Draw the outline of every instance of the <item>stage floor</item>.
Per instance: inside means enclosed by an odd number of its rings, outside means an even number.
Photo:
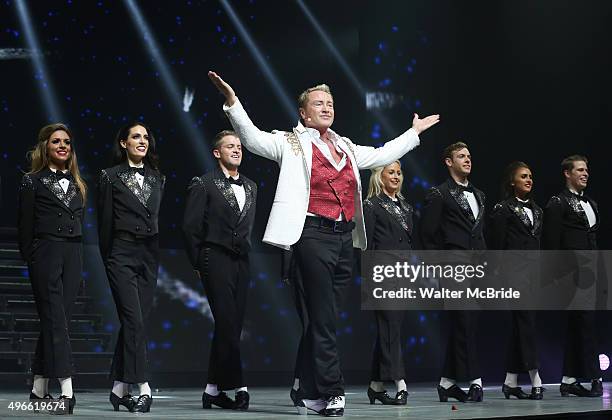
[[[604,384],[604,396],[600,398],[561,397],[558,391],[558,385],[546,385],[547,391],[543,400],[539,401],[505,399],[499,386],[485,387],[485,401],[481,403],[438,403],[436,389],[429,385],[413,384],[409,388],[408,406],[396,407],[369,404],[364,387],[348,387],[347,392],[347,407],[344,416],[349,418],[370,419],[402,418],[411,419],[456,419],[485,418],[558,418],[612,418],[611,395],[612,387],[608,384]],[[171,389],[154,392],[154,399],[151,412],[142,416],[152,419],[295,419],[300,417],[290,401],[287,388],[250,388],[251,402],[249,412],[237,412],[215,408],[206,411],[201,408],[201,389]],[[80,418],[127,418],[135,416],[127,411],[113,412],[108,400],[109,390],[89,390],[77,391],[77,405],[74,414]],[[42,414],[12,411],[7,407],[11,401],[26,401],[30,392],[0,391],[0,418],[31,418]],[[309,412],[310,417],[319,417],[315,412]],[[453,404],[458,410],[452,410]]]

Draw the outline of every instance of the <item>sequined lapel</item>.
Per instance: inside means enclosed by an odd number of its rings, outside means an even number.
[[[135,175],[127,165],[125,168],[117,172],[117,175],[122,182],[134,195],[143,206],[147,207],[148,200],[152,192],[152,186],[157,182],[157,178],[153,175],[145,167],[145,174],[143,182],[143,187],[140,187]]]
[[[226,200],[230,206],[234,211],[236,215],[241,216],[241,212],[234,192],[229,181],[226,180],[224,176],[222,177],[217,176],[213,180],[214,183]],[[245,205],[246,208],[246,202]]]
[[[532,210],[533,210],[534,218],[533,230],[532,231],[533,235],[535,236],[539,230],[542,224],[542,217],[543,213],[540,207],[534,204]]]
[[[523,207],[517,204],[516,200],[514,200],[508,204],[511,210],[519,219],[528,230],[532,231],[533,227],[534,227],[529,217]],[[535,210],[533,212],[534,221],[536,218]]]
[[[563,194],[568,203],[570,207],[583,221],[586,227],[591,228],[589,223],[588,218],[584,209],[580,203],[580,200],[570,193],[566,194]]]
[[[245,191],[245,203],[243,207],[242,211],[240,215],[239,222],[241,222],[248,213],[249,210],[253,203],[253,201],[252,186],[244,180],[243,184]]]
[[[404,202],[400,198],[399,202],[401,209],[386,195],[383,196],[381,195],[378,200],[381,207],[386,211],[392,216],[394,220],[398,222],[406,232],[410,233],[409,222],[409,218],[412,217],[412,207],[408,204]]]
[[[69,183],[67,191],[66,190],[65,194],[55,175],[53,172],[49,171],[49,173],[40,177],[40,180],[47,189],[54,194],[59,201],[66,207],[70,210],[70,204],[72,200],[76,197],[77,193],[75,183],[71,180]]]
[[[453,188],[453,185],[449,185],[449,191],[451,195],[457,203],[464,213],[472,223],[476,224],[476,220],[474,216],[468,201],[462,191],[458,188]],[[481,212],[479,208],[479,219],[482,212]],[[479,205],[480,207],[480,202]]]

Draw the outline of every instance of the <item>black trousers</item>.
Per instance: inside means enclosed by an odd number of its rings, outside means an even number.
[[[201,276],[215,322],[214,333],[210,353],[208,375],[208,383],[217,385],[219,390],[227,390],[239,388],[246,385],[243,375],[240,348],[240,339],[244,318],[250,272],[248,255],[238,255],[219,247],[204,247],[200,253]]]
[[[74,301],[78,293],[81,279],[82,265],[82,244],[78,242],[63,242],[44,239],[37,239],[34,246],[33,256],[28,266],[32,288],[40,321],[40,334],[37,343],[32,366],[33,374],[49,378],[60,378],[71,377],[74,373],[69,334],[69,324]]]
[[[477,351],[476,346],[476,336],[479,311],[447,311],[450,318],[450,334],[446,352],[446,356],[441,376],[451,379],[462,381],[472,380],[481,377]]]
[[[597,343],[596,318],[596,312],[592,311],[567,311],[568,320],[567,327],[565,350],[563,366],[563,375],[580,379],[592,380],[601,377],[601,372],[598,361]]]
[[[506,371],[510,373],[524,373],[539,367],[537,352],[536,312],[532,311],[517,311],[511,311],[511,331],[508,344],[508,350],[506,366]]]
[[[353,251],[351,233],[335,233],[321,228],[305,226],[300,239],[294,246],[294,254],[298,280],[302,284],[297,289],[303,294],[296,300],[298,313],[305,310],[307,317],[299,316],[307,320],[298,353],[300,358],[296,371],[300,378],[301,398],[313,399],[344,395],[344,380],[341,372],[336,340],[336,325],[338,309],[352,275]]]
[[[106,270],[121,326],[118,335],[110,375],[111,379],[132,384],[148,382],[149,378],[148,371],[146,334],[147,320],[151,310],[156,286],[159,258],[159,250],[157,238],[134,242],[121,239],[114,239],[112,249],[106,263]]]
[[[405,378],[405,372],[402,351],[401,328],[404,316],[404,311],[378,310],[373,312],[376,318],[377,332],[372,361],[371,376],[371,381],[393,381]]]

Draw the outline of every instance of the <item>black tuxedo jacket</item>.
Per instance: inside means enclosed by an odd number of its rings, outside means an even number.
[[[540,242],[542,233],[543,217],[543,210],[531,199],[529,205],[532,211],[534,220],[533,225],[522,205],[517,199],[513,197],[496,204],[493,209],[490,222],[487,227],[489,232],[487,245],[489,249],[502,250],[508,249],[513,250],[536,250],[540,249]]]
[[[194,268],[199,271],[199,255],[202,248],[208,246],[216,246],[238,255],[246,255],[252,246],[250,238],[255,217],[257,190],[256,184],[242,174],[240,175],[245,191],[245,203],[241,211],[230,183],[220,168],[216,169],[199,177],[194,177],[189,185],[183,224],[183,230],[187,253]]]
[[[411,205],[402,199],[398,198],[399,208],[386,194],[382,193],[380,195],[364,200],[363,204],[367,243],[367,250],[402,250],[411,249],[413,228],[413,215],[414,211]]]
[[[596,215],[596,222],[593,227],[589,227],[589,223],[585,212],[580,203],[580,200],[566,188],[557,195],[552,197],[549,201],[544,212],[543,243],[543,248],[553,250],[594,250],[598,249],[596,237],[596,233],[600,223],[600,216],[596,202],[589,197],[585,195],[585,197],[591,205]]]
[[[43,235],[52,237],[77,239],[82,236],[83,199],[77,186],[73,179],[69,178],[70,183],[65,194],[55,174],[47,167],[39,172],[31,174],[25,174],[22,179],[19,192],[18,215],[18,239],[21,255],[24,260],[30,261],[35,239]]]
[[[472,250],[487,249],[483,233],[485,196],[483,192],[470,185],[474,190],[474,194],[479,205],[479,215],[475,220],[468,202],[458,184],[449,178],[445,183],[430,189],[426,197],[421,219],[421,239],[423,248],[427,250],[456,249]]]
[[[112,248],[114,233],[120,231],[130,233],[137,237],[152,237],[158,234],[158,225],[159,211],[165,183],[165,176],[158,171],[145,165],[143,187],[140,187],[135,175],[128,163],[124,163],[102,170],[98,185],[98,217],[99,245],[103,261],[107,258]]]

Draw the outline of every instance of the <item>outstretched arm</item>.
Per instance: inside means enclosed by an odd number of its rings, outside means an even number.
[[[438,114],[428,116],[422,119],[415,113],[413,119],[411,128],[398,137],[385,143],[382,147],[377,148],[368,146],[355,146],[355,156],[359,169],[369,169],[381,166],[385,166],[400,158],[420,144],[419,134],[423,132],[439,122],[440,118]]]
[[[209,71],[208,76],[213,84],[225,98],[224,109],[229,119],[231,124],[241,141],[247,149],[253,153],[280,163],[285,137],[281,134],[274,134],[262,131],[255,126],[240,103],[232,87],[226,82],[215,72]]]

